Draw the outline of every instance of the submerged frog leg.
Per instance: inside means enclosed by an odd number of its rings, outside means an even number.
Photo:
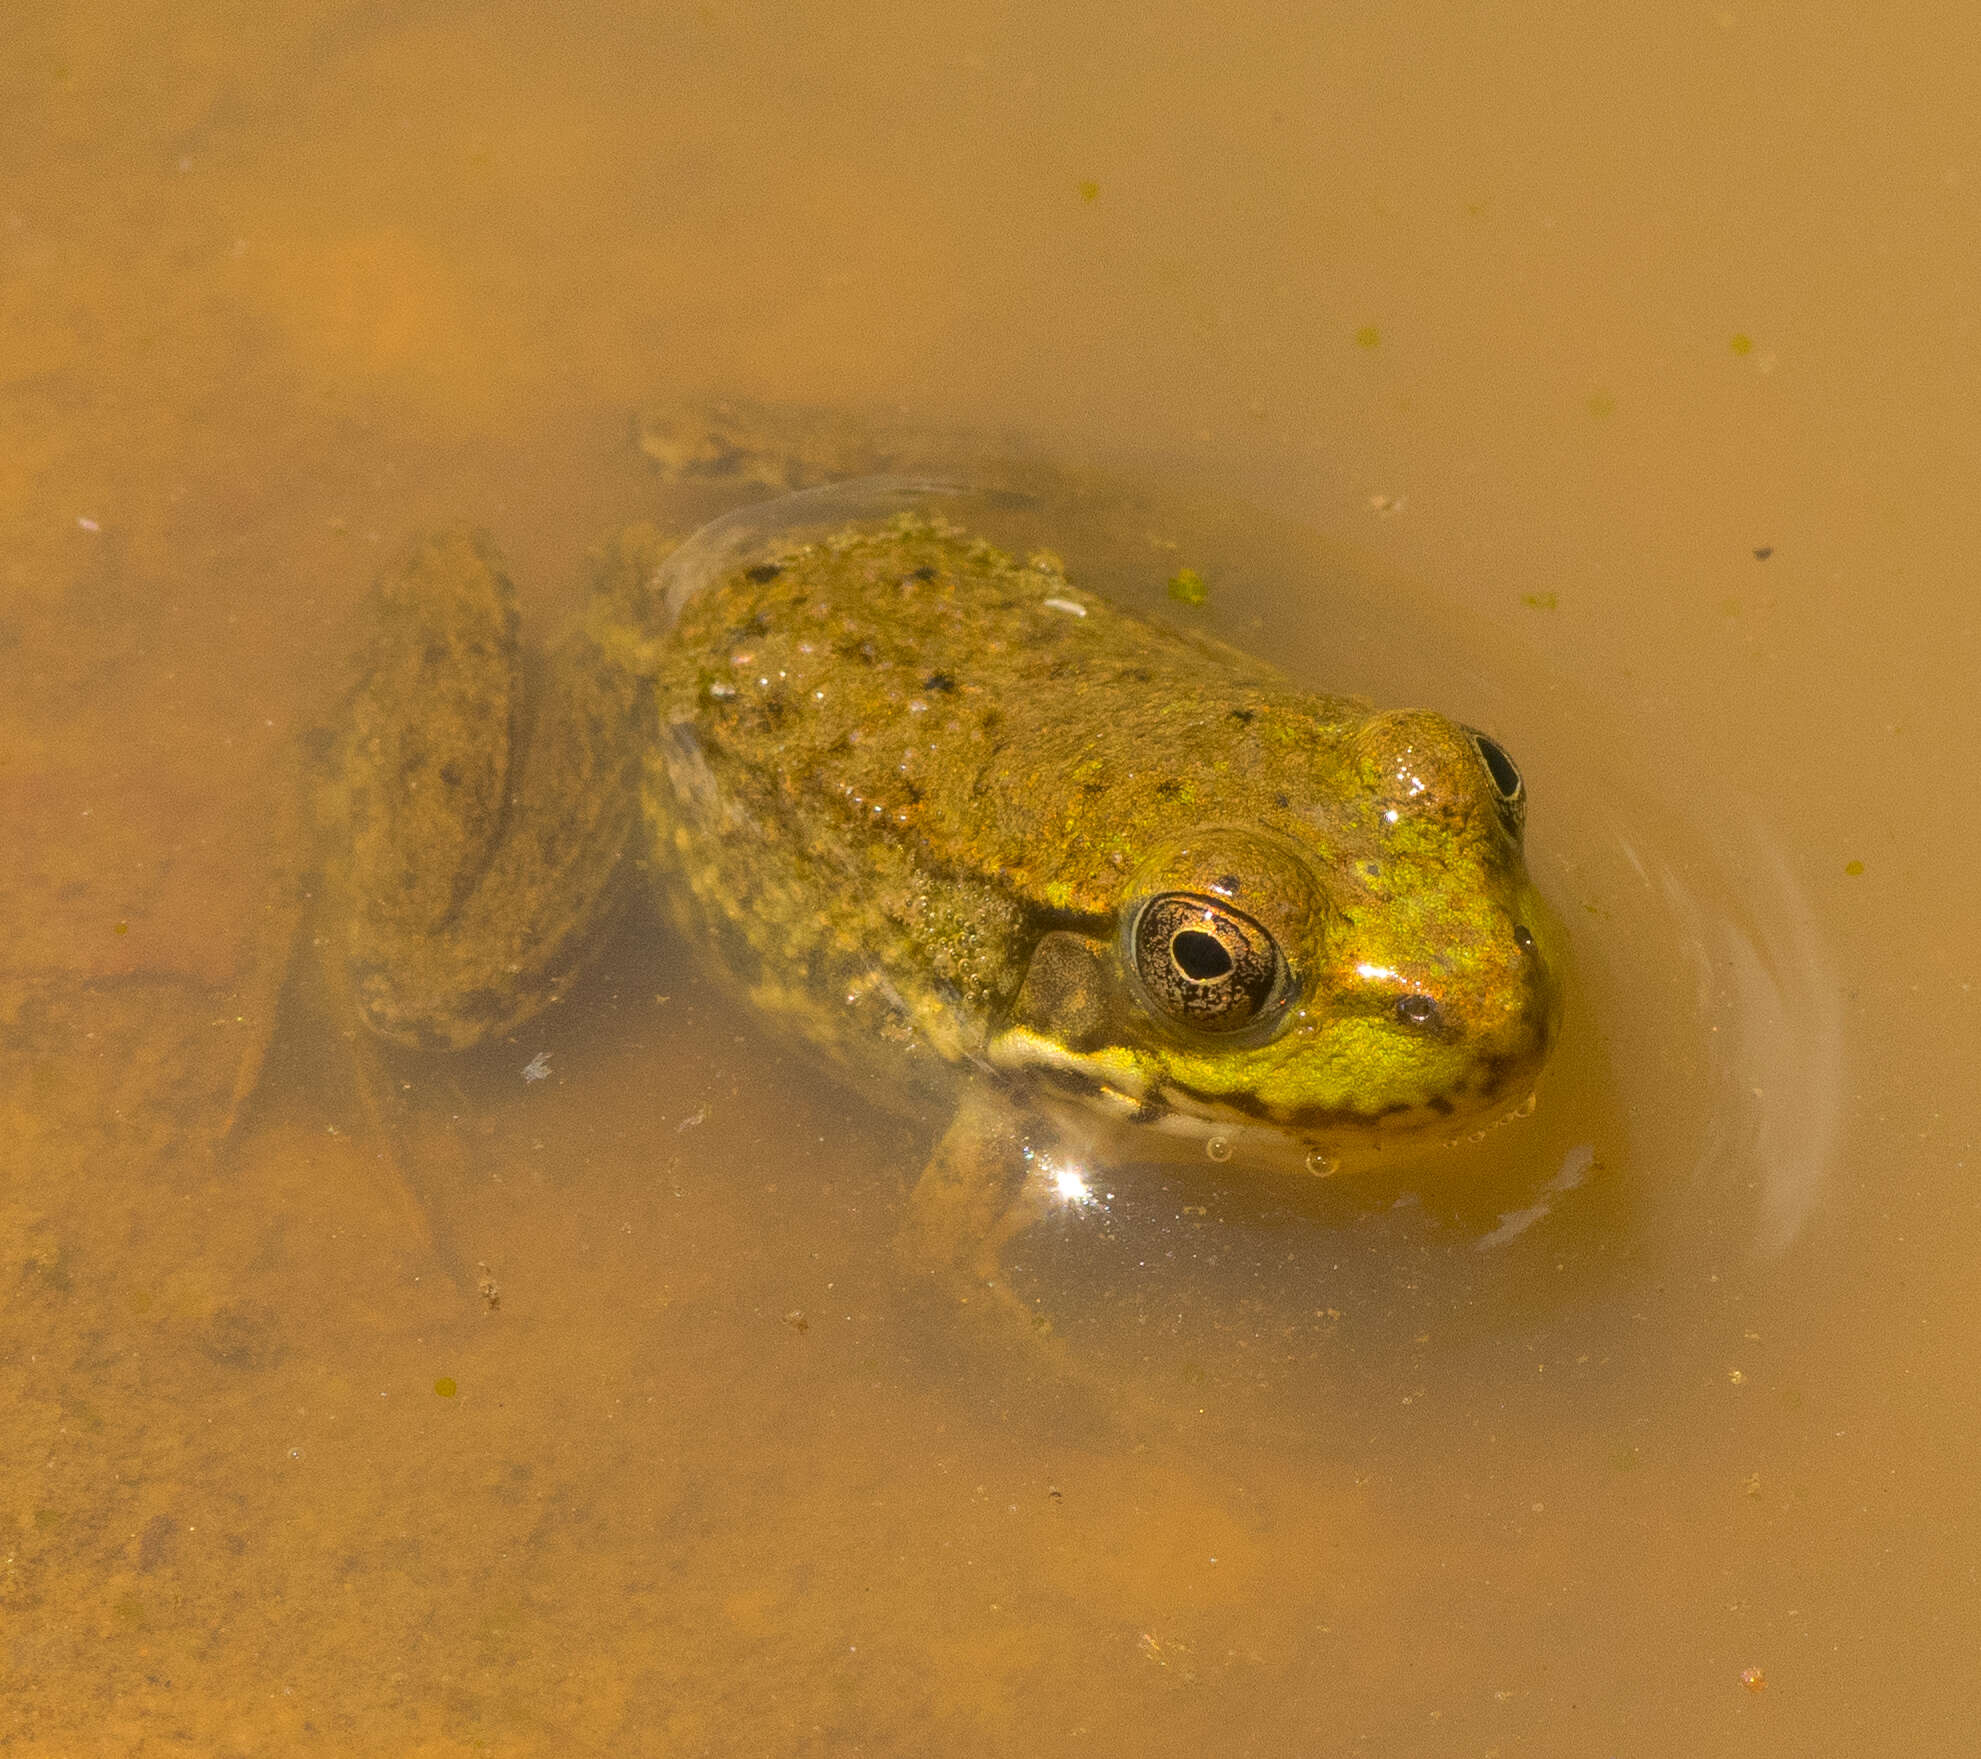
[[[884,437],[837,413],[791,405],[771,405],[740,398],[692,398],[654,404],[640,411],[635,424],[637,445],[667,482],[719,485],[758,493],[781,494],[828,482],[872,475],[900,467],[904,457],[919,452],[911,436]]]
[[[348,993],[331,1004],[352,1024],[338,1034],[356,1107],[375,1146],[363,1159],[371,1191],[401,1231],[409,1249],[419,1258],[439,1258],[457,1282],[458,1270],[438,1247],[438,1237],[423,1185],[409,1169],[425,1162],[426,1153],[412,1147],[413,1119],[387,1064],[384,1047],[358,1022]],[[339,968],[333,964],[329,970],[334,992]]]
[[[546,657],[526,652],[519,639],[513,589],[484,541],[455,534],[428,542],[379,590],[377,631],[364,680],[348,700],[345,730],[318,794],[327,889],[320,942],[329,1012],[351,1029],[353,1083],[360,1106],[389,1144],[402,1206],[415,1203],[403,1173],[412,1161],[461,1162],[462,1155],[405,1102],[385,1048],[462,1051],[509,1031],[565,996],[627,891],[629,841],[637,813],[637,711],[645,684],[604,659],[590,635],[579,631]],[[430,1245],[433,1232],[422,1211],[415,1231]]]
[[[913,1188],[897,1248],[915,1269],[953,1274],[967,1286],[966,1300],[981,1292],[1036,1333],[1050,1330],[1050,1322],[1023,1302],[1003,1274],[1002,1253],[1010,1241],[1044,1216],[1047,1199],[1028,1138],[1036,1128],[1032,1120],[996,1087],[984,1081],[967,1087],[957,1110]]]
[[[589,635],[576,633],[545,659],[525,652],[518,637],[513,589],[486,543],[457,535],[430,541],[380,590],[380,627],[366,682],[353,697],[337,773],[328,789],[327,837],[344,849],[345,958],[358,1011],[370,1029],[395,1045],[459,1050],[509,1030],[564,995],[617,899],[637,806],[635,717],[640,681],[605,663]]]

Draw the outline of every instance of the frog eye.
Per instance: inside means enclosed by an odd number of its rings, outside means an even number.
[[[1516,831],[1524,817],[1525,805],[1524,781],[1519,769],[1503,746],[1489,736],[1474,729],[1466,730],[1490,778],[1502,813]]]
[[[1233,1031],[1253,1023],[1284,993],[1285,963],[1274,940],[1257,922],[1212,898],[1186,893],[1166,893],[1150,899],[1137,916],[1130,941],[1136,974],[1153,1007],[1173,1023],[1209,1032]]]

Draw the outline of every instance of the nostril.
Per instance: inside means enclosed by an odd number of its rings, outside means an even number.
[[[1530,954],[1535,951],[1535,938],[1525,924],[1516,925],[1513,931],[1513,938],[1522,951]]]
[[[1441,1009],[1433,997],[1419,993],[1412,993],[1399,998],[1395,1005],[1396,1014],[1407,1025],[1420,1028],[1435,1026],[1441,1019]]]

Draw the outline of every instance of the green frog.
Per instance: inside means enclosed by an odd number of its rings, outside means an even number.
[[[336,845],[334,963],[365,1026],[390,1043],[458,1050],[512,1029],[566,991],[622,901],[644,892],[750,1007],[882,1102],[952,1116],[914,1192],[907,1235],[916,1255],[995,1278],[999,1247],[1101,1157],[1174,1146],[1210,1159],[1330,1175],[1449,1138],[1526,1103],[1558,1026],[1560,946],[1521,854],[1527,790],[1512,759],[1492,737],[1424,709],[1388,710],[1299,688],[1267,663],[1100,597],[1045,550],[1002,549],[955,518],[955,484],[897,473],[802,489],[736,508],[677,544],[639,527],[608,545],[584,625],[541,657],[520,642],[512,586],[485,540],[456,534],[429,541],[380,590],[379,633],[320,804]]]

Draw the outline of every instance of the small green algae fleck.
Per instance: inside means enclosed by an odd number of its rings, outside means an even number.
[[[1732,353],[1738,356],[1744,356],[1750,353],[1753,347],[1753,339],[1745,333],[1736,333],[1730,339],[1729,347]]]
[[[1381,332],[1375,324],[1366,324],[1357,329],[1353,338],[1358,346],[1365,349],[1376,349],[1381,343]]]
[[[444,1376],[437,1379],[433,1386],[436,1394],[444,1398],[452,1398],[456,1396],[458,1390],[456,1381],[451,1377]]]
[[[1529,607],[1538,610],[1551,611],[1558,608],[1558,596],[1553,590],[1522,594],[1522,603]]]
[[[1853,877],[1860,876],[1865,872],[1864,863],[1860,860],[1853,859],[1845,864],[1844,869],[1845,874]]]
[[[1189,606],[1203,606],[1209,597],[1209,585],[1198,571],[1187,567],[1178,570],[1167,582],[1167,593],[1171,599]]]
[[[1081,180],[1077,187],[1081,199],[1086,202],[1093,202],[1099,194],[1099,186],[1097,181],[1091,180]]]

